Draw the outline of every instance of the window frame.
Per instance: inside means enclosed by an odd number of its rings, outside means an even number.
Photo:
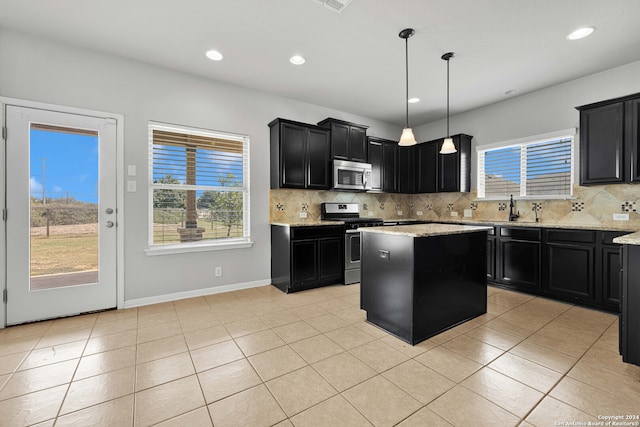
[[[144,252],[149,256],[208,251],[235,249],[252,247],[254,243],[251,239],[250,232],[250,176],[249,172],[250,160],[250,139],[249,135],[244,135],[187,126],[153,121],[149,121],[148,126],[148,218],[147,247]],[[194,190],[219,191],[222,186],[175,184],[160,184],[154,183],[154,170],[153,151],[154,141],[153,134],[154,130],[209,137],[219,139],[241,142],[243,147],[242,164],[243,164],[241,189],[243,196],[243,236],[214,239],[204,239],[199,241],[159,244],[153,242],[154,224],[154,209],[153,202],[154,190],[165,189],[172,189],[185,191]]]
[[[573,188],[575,181],[575,176],[576,152],[575,148],[577,131],[575,127],[558,131],[491,144],[484,145],[476,147],[476,165],[477,173],[476,178],[477,186],[477,199],[481,201],[505,200],[509,199],[509,195],[493,196],[485,196],[484,175],[484,152],[500,149],[516,147],[521,147],[519,170],[520,168],[520,177],[519,194],[513,194],[514,199],[529,200],[551,199],[560,200],[566,200],[573,199]],[[571,148],[569,194],[563,195],[552,194],[548,195],[541,194],[529,195],[526,194],[527,183],[526,172],[526,150],[521,150],[527,146],[563,139],[571,139],[570,144]]]

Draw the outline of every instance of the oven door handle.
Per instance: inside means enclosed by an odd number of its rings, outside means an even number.
[[[350,229],[345,231],[346,234],[351,234],[360,233],[360,230],[356,229]]]

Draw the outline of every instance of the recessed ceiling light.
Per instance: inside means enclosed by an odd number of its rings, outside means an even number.
[[[585,27],[579,28],[574,31],[567,36],[566,38],[570,40],[577,40],[588,36],[594,32],[596,28],[592,26],[588,26],[590,27]]]
[[[305,63],[306,61],[306,60],[303,56],[299,55],[295,55],[290,58],[290,62],[295,65],[301,65]]]
[[[510,96],[508,95],[512,95],[518,92],[518,89],[511,89],[506,91],[505,90],[504,95]]]
[[[413,98],[408,99],[408,103],[416,103],[420,102],[420,98],[415,97]]]
[[[214,61],[219,61],[223,59],[223,56],[219,51],[215,50],[210,50],[206,52],[206,56],[210,59]]]

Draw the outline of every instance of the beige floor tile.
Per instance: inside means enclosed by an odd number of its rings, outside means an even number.
[[[70,386],[60,412],[63,415],[117,398],[133,393],[134,389],[135,370],[134,366],[111,372],[72,382]]]
[[[280,311],[271,313],[264,315],[259,316],[260,320],[262,320],[268,327],[273,328],[296,322],[302,320],[289,310]]]
[[[248,361],[244,358],[237,361],[212,369],[199,373],[198,376],[205,398],[207,404],[217,401],[260,384],[263,382]]]
[[[5,400],[0,401],[0,417],[3,427],[21,427],[38,423],[55,417],[64,398],[67,389],[67,385],[63,385]]]
[[[179,321],[175,320],[175,321],[163,323],[146,327],[138,328],[137,343],[139,344],[179,335],[182,335],[182,330]]]
[[[306,320],[306,324],[307,323],[317,330],[321,332],[328,332],[348,325],[348,323],[333,314],[326,314],[320,316],[314,317]]]
[[[33,350],[20,366],[17,370],[23,370],[43,366],[68,360],[80,358],[86,345],[86,341],[78,341],[75,342],[64,344]]]
[[[181,316],[179,316],[179,320],[181,328],[184,333],[206,329],[216,325],[221,325],[222,323],[214,313],[207,309],[207,312],[203,314],[192,314]]]
[[[541,392],[546,393],[559,381],[562,376],[560,373],[509,353],[507,353],[502,356],[490,364],[489,367],[499,372],[525,384]]]
[[[178,321],[178,317],[175,310],[159,312],[145,315],[138,315],[138,328],[144,328],[170,322],[174,322]]]
[[[316,307],[317,306],[325,310],[330,313],[334,313],[348,308],[351,308],[351,304],[350,304],[345,301],[341,299],[343,297],[338,297],[316,303]]]
[[[91,327],[79,327],[81,328],[67,329],[51,332],[51,330],[44,334],[35,347],[35,349],[40,349],[78,341],[87,340],[91,332]]]
[[[399,351],[394,349],[380,340],[375,340],[358,347],[351,349],[350,352],[379,373],[383,372],[408,360],[409,356]]]
[[[286,343],[291,343],[320,334],[320,331],[317,330],[304,321],[300,321],[296,322],[274,328],[273,331],[279,335]]]
[[[135,365],[136,361],[136,346],[129,346],[118,349],[94,354],[87,356],[81,357],[78,367],[74,376],[74,380],[84,379],[93,376],[102,374]]]
[[[291,418],[296,427],[334,427],[338,426],[345,427],[365,427],[372,426],[348,401],[341,396],[337,395],[329,399],[298,414]]]
[[[205,404],[204,399],[197,377],[194,375],[164,384],[136,393],[136,398],[135,413],[134,417],[136,426],[148,426],[162,421],[167,420],[194,410]]]
[[[324,315],[328,313],[327,311],[315,305],[303,305],[301,306],[292,306],[288,311],[296,316],[301,319],[308,319],[319,316]]]
[[[63,427],[74,427],[81,426],[85,427],[112,426],[129,426],[133,425],[133,416],[134,396],[132,394],[112,400],[78,411],[59,417],[56,421],[56,426]]]
[[[235,338],[261,331],[269,328],[263,321],[256,317],[251,318],[237,321],[230,323],[225,324],[225,327],[231,336]]]
[[[118,333],[130,330],[134,330],[137,329],[137,317],[130,317],[108,322],[101,323],[95,325],[91,333],[91,338]]]
[[[392,336],[388,332],[372,324],[365,322],[358,322],[351,325],[371,335],[377,339],[389,336]]]
[[[117,309],[110,310],[99,313],[96,321],[96,325],[103,323],[108,322],[119,320],[124,320],[138,317],[138,307],[133,308],[117,310]]]
[[[215,326],[195,331],[188,332],[184,334],[188,347],[191,350],[230,340],[232,339],[224,326]]]
[[[415,357],[436,346],[436,344],[432,343],[429,346],[428,340],[424,341],[417,345],[413,346],[391,335],[387,334],[378,340],[386,344],[392,348],[403,353],[411,358]]]
[[[470,390],[505,409],[511,413],[521,418],[527,415],[532,408],[544,397],[544,394],[513,379],[489,368],[485,367],[474,374],[461,383],[465,387]]]
[[[244,355],[240,349],[233,340],[231,340],[196,349],[190,352],[197,373],[228,363],[244,358]]]
[[[415,360],[421,363],[429,368],[434,370],[457,383],[460,382],[476,371],[482,368],[482,364],[473,361],[457,353],[440,346],[432,349],[416,357]]]
[[[329,332],[325,334],[328,338],[335,342],[342,347],[348,350],[359,346],[376,339],[376,337],[352,325],[351,325]]]
[[[64,384],[70,382],[78,363],[78,359],[62,362],[45,366],[17,372],[12,375],[0,391],[0,400],[3,400]]]
[[[0,391],[5,384],[8,381],[11,376],[11,374],[3,374],[5,375],[0,375]]]
[[[639,403],[638,408],[640,411],[640,382],[636,379],[626,375],[613,372],[601,366],[580,360],[569,372],[567,376],[596,387],[606,391],[614,395],[619,394],[627,397]]]
[[[509,353],[513,354],[543,366],[564,374],[576,363],[578,359],[574,357],[539,345],[532,341],[527,339],[510,350]]]
[[[529,337],[532,333],[531,329],[524,328],[517,324],[512,323],[504,319],[500,316],[490,320],[484,324],[484,326],[497,330],[504,333],[518,337],[522,339]]]
[[[314,369],[320,373],[335,389],[342,392],[376,375],[376,371],[371,368],[363,362],[348,352],[344,352],[332,357],[323,360],[312,365]]]
[[[599,420],[595,417],[574,407],[560,401],[547,395],[534,409],[526,418],[526,422],[536,427],[558,426],[565,425],[570,425],[577,422],[586,423],[592,422],[592,425],[598,425]]]
[[[293,350],[289,346],[284,346],[252,356],[248,358],[250,362],[264,382],[306,366],[308,364]]]
[[[263,427],[271,426],[286,419],[286,416],[272,395],[264,385],[260,385],[211,404],[208,406],[214,426],[219,427],[243,427],[248,426],[259,427]]]
[[[116,349],[136,344],[137,330],[131,330],[89,339],[84,351],[84,356]]]
[[[343,352],[345,350],[323,335],[317,335],[315,336],[292,343],[290,347],[298,353],[307,363],[312,364],[335,355]]]
[[[185,352],[180,354],[152,361],[137,365],[136,370],[136,377],[135,390],[139,391],[182,378],[195,374],[195,370],[189,353]]]
[[[382,374],[386,378],[423,404],[427,404],[435,399],[456,385],[456,383],[436,372],[413,360],[410,360]]]
[[[176,336],[170,337],[137,345],[137,356],[136,360],[138,364],[166,357],[184,352],[188,350],[184,337],[181,334]]]
[[[275,302],[268,299],[266,301],[260,302],[256,302],[249,305],[248,308],[254,315],[258,316],[262,316],[286,310],[287,308]]]
[[[167,312],[167,311],[171,312],[175,311],[174,303],[172,300],[167,302],[159,303],[142,306],[138,307],[138,316],[145,316],[158,313]]]
[[[377,426],[392,426],[406,418],[421,407],[421,404],[388,380],[383,377],[378,375],[342,393],[343,396],[361,413],[372,423]]]
[[[18,353],[28,352],[28,351],[32,350],[39,340],[39,336],[26,336],[28,337],[23,337],[8,339],[0,341],[0,357]]]
[[[53,323],[52,321],[44,321],[42,322],[36,322],[28,324],[7,327],[4,329],[0,330],[0,344],[7,340],[29,337],[38,338],[46,333]]]
[[[213,427],[209,412],[206,406],[194,410],[186,413],[162,422],[154,425],[157,427],[187,427],[185,426],[194,427]]]
[[[579,358],[588,350],[592,343],[587,342],[583,339],[575,337],[575,331],[572,336],[571,332],[559,334],[555,332],[550,332],[548,329],[537,332],[529,337],[528,340],[541,346],[566,354],[575,358]]]
[[[587,362],[597,365],[613,372],[629,376],[639,381],[640,381],[640,366],[622,362],[622,357],[619,353],[617,345],[611,350],[593,345],[584,355],[581,360]]]
[[[0,356],[0,375],[9,374],[15,371],[19,367],[22,362],[29,354],[29,352],[17,352],[19,353],[14,353],[4,356]]]
[[[601,336],[594,344],[594,346],[606,349],[610,349],[617,348],[619,341],[619,337],[616,328],[616,333],[606,333]]]
[[[451,427],[452,425],[427,407],[424,407],[401,422],[402,423],[397,424],[397,427]]]
[[[337,391],[312,368],[309,365],[298,370],[289,373],[269,381],[266,384],[272,394],[276,399],[289,418],[290,417],[311,407],[337,394]]]
[[[483,325],[464,333],[468,336],[498,348],[507,351],[522,341],[522,338],[502,332]]]
[[[366,311],[360,309],[359,304],[353,306],[353,307],[338,311],[334,313],[336,317],[341,319],[350,324],[355,323],[366,322]]]
[[[65,330],[83,328],[91,328],[95,323],[97,319],[97,314],[86,314],[81,316],[73,316],[60,318],[53,320],[52,324],[47,332],[55,332]]]
[[[458,426],[467,425],[471,419],[474,426],[482,427],[507,426],[516,426],[519,422],[519,418],[493,403],[465,388],[458,385],[428,405],[427,407],[452,424]]]
[[[285,345],[286,343],[275,333],[271,330],[266,330],[241,337],[235,339],[235,342],[246,356],[250,356]]]
[[[484,365],[489,363],[504,353],[504,351],[483,342],[475,339],[463,334],[453,339],[448,341],[442,345],[443,347],[458,353],[472,360]]]

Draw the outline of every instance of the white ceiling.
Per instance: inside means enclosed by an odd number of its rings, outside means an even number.
[[[446,63],[439,58],[444,52],[455,51],[457,57],[451,61],[451,112],[454,114],[506,99],[505,91],[517,89],[516,96],[610,68],[640,60],[640,0],[355,0],[339,14],[313,0],[0,0],[0,26],[38,35],[236,85],[401,125],[404,121],[405,101],[405,45],[397,35],[402,28],[413,27],[417,32],[409,41],[410,97],[419,97],[422,101],[409,107],[411,125],[416,126],[444,117],[446,105]],[[573,30],[584,25],[597,26],[597,32],[585,39],[571,42],[564,37]],[[203,53],[215,48],[226,56],[222,62],[209,61]],[[287,59],[298,52],[307,58],[305,66],[292,66]]]

